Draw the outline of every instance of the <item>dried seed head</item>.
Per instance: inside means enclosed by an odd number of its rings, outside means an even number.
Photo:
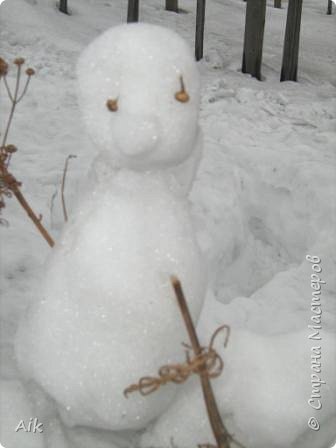
[[[14,64],[18,66],[20,66],[24,64],[25,60],[24,58],[20,57],[18,59],[17,57],[14,61]]]
[[[5,149],[5,152],[11,154],[16,152],[17,151],[17,147],[15,145],[9,144],[10,145],[6,145],[4,149]]]
[[[33,76],[35,74],[35,70],[32,68],[27,68],[26,73],[28,76]]]
[[[6,76],[8,72],[8,65],[4,59],[0,58],[0,77],[2,76]]]
[[[107,109],[113,112],[116,112],[118,109],[118,99],[108,99],[106,103]]]

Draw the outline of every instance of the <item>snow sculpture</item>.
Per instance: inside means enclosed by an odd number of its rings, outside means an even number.
[[[131,24],[110,29],[92,43],[81,56],[78,67],[80,102],[88,132],[99,151],[92,168],[90,189],[84,194],[51,255],[47,265],[40,298],[30,309],[19,329],[16,347],[17,357],[23,371],[54,398],[66,423],[70,425],[84,425],[115,430],[142,427],[165,410],[174,396],[175,386],[167,386],[146,398],[134,393],[126,400],[123,390],[143,376],[155,374],[161,365],[182,360],[181,342],[188,340],[170,282],[170,274],[177,274],[181,280],[194,318],[198,317],[205,293],[205,271],[193,231],[186,194],[191,183],[200,153],[200,134],[198,126],[199,93],[200,85],[198,72],[192,55],[184,41],[172,31],[151,25]]]

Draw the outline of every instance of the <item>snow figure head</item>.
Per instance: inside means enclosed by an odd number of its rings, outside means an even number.
[[[173,166],[185,161],[194,150],[198,125],[199,94],[200,84],[198,71],[192,53],[184,40],[173,31],[157,26],[146,24],[127,24],[110,29],[91,43],[81,56],[78,64],[79,96],[86,126],[93,141],[108,157],[117,166],[140,170],[155,167]]]

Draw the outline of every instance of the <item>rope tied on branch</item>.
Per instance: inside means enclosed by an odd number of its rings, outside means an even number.
[[[214,344],[216,339],[220,333],[225,331],[224,347],[227,346],[230,334],[230,327],[227,325],[222,325],[214,332],[207,347],[202,347],[199,354],[191,357],[190,352],[193,348],[184,343],[183,346],[187,348],[186,355],[186,363],[164,365],[159,369],[157,377],[146,376],[141,378],[137,384],[132,384],[124,390],[124,394],[127,399],[130,393],[137,391],[144,396],[148,395],[154,392],[164,385],[171,383],[180,384],[185,382],[192,374],[196,374],[200,375],[205,373],[208,378],[216,378],[222,373],[224,366],[223,360],[214,348]]]

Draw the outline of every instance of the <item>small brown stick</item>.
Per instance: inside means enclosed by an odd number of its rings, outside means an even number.
[[[36,215],[23,195],[19,187],[20,183],[10,174],[4,164],[0,164],[0,173],[8,192],[12,192],[15,196],[21,205],[25,210],[29,217],[33,222],[45,240],[46,240],[50,247],[54,247],[54,241],[50,235],[41,222],[42,217]]]
[[[54,247],[55,243],[53,239],[43,225],[42,226],[41,220],[41,216],[38,217],[31,208],[18,187],[17,186],[12,189],[13,193],[19,202],[20,203],[27,213],[29,217],[33,222],[45,240],[46,240],[50,247]]]
[[[62,180],[61,189],[61,196],[63,213],[65,222],[69,221],[68,220],[68,216],[66,208],[65,198],[64,194],[65,188],[66,175],[67,173],[69,160],[72,158],[76,158],[76,155],[70,155],[68,156],[67,156],[64,167]]]
[[[200,370],[200,376],[204,399],[205,401],[209,419],[212,430],[217,443],[217,448],[230,448],[230,441],[232,438],[226,429],[220,415],[210,381],[205,368]],[[174,276],[171,276],[171,282],[174,289],[183,318],[191,341],[192,347],[196,356],[199,356],[202,351],[197,335],[180,282],[178,278]]]

